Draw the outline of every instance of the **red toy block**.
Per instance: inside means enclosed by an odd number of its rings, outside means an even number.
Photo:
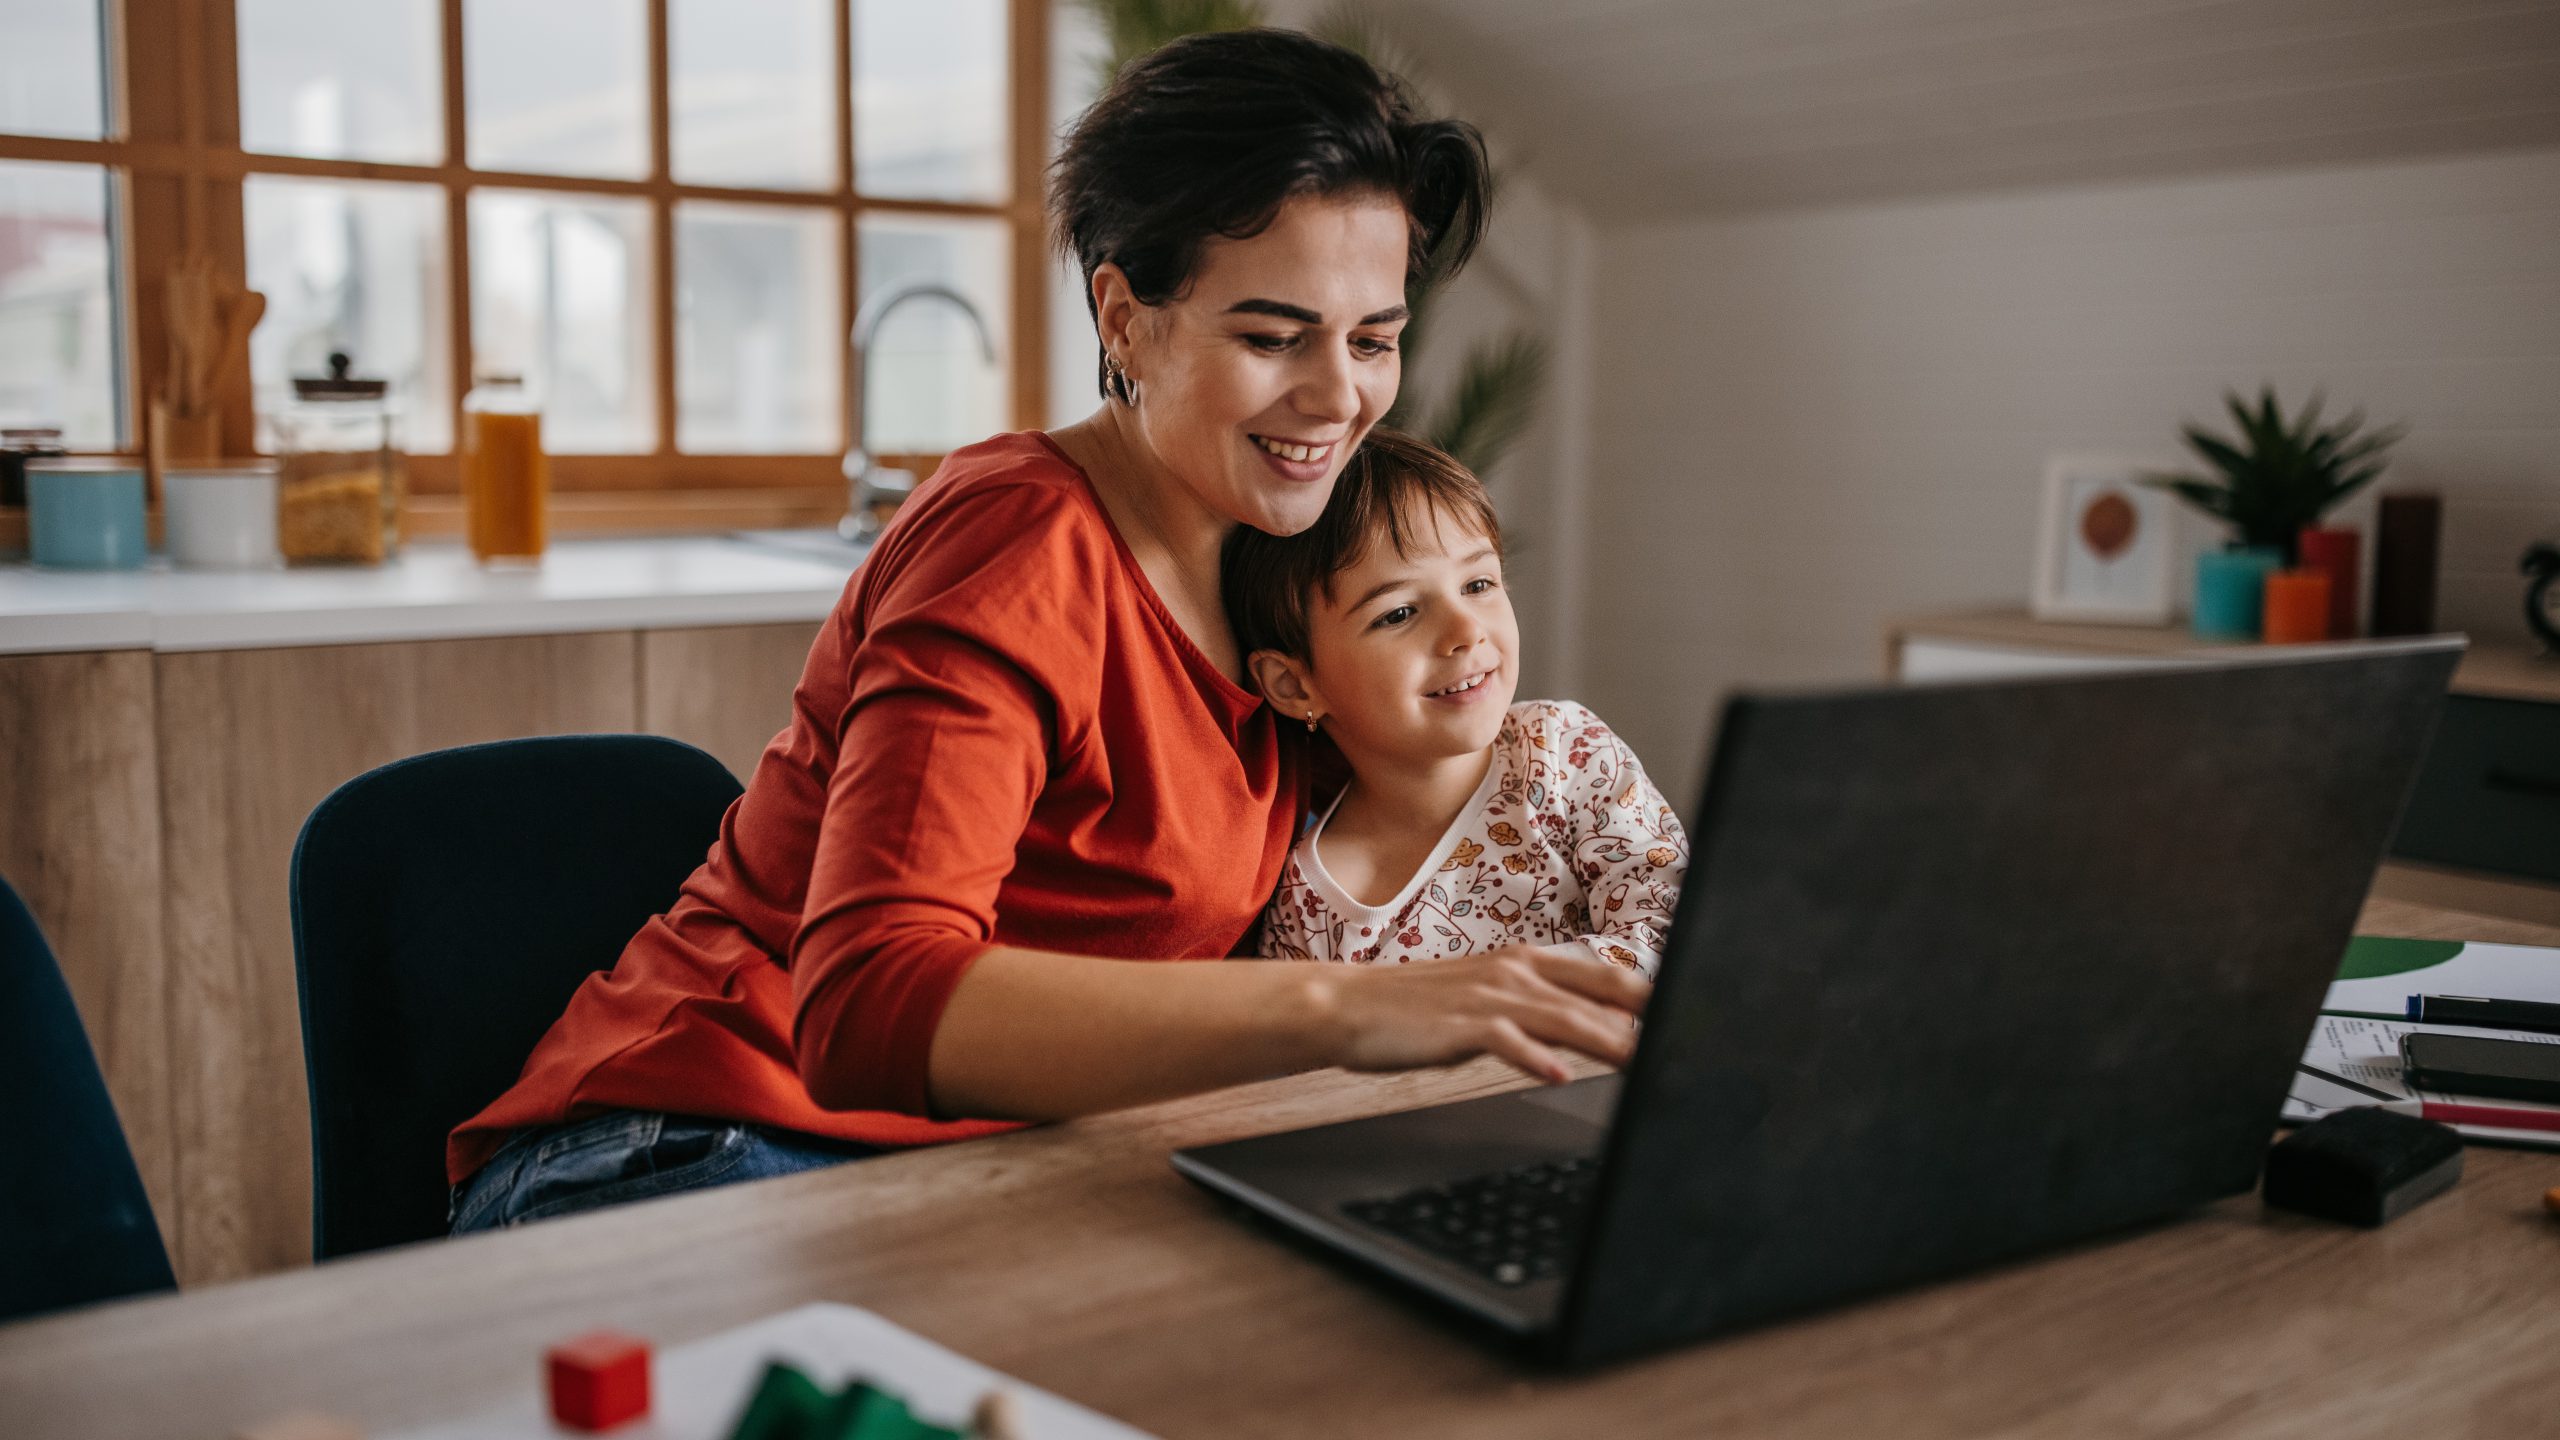
[[[551,1413],[559,1423],[580,1430],[601,1432],[647,1414],[650,1404],[650,1348],[646,1342],[621,1332],[596,1331],[555,1346],[545,1354]]]

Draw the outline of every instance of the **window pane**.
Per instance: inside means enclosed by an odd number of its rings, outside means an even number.
[[[907,0],[855,0],[853,46],[857,185],[864,193],[884,197],[996,202],[1006,197],[1009,183],[1006,0],[943,0],[929,5]]]
[[[686,183],[774,188],[832,189],[837,165],[833,5],[830,0],[674,0],[670,7],[671,167],[675,178]]]
[[[465,11],[466,99],[469,163],[476,168],[624,178],[644,178],[649,172],[646,17],[642,0],[467,0]]]
[[[437,0],[372,0],[357,6],[341,0],[237,0],[240,117],[243,147],[253,152],[405,163],[440,163],[443,153],[442,28]]]
[[[1055,255],[1049,293],[1049,374],[1046,423],[1055,427],[1090,415],[1101,403],[1097,387],[1098,341],[1088,310],[1081,266],[1072,255]],[[1099,16],[1088,5],[1061,6],[1053,15],[1050,61],[1051,135],[1058,135],[1096,98],[1111,47]]]
[[[0,0],[0,132],[93,139],[104,135],[99,0]]]
[[[252,334],[251,367],[262,421],[291,401],[293,376],[325,374],[332,350],[350,354],[356,374],[386,379],[402,412],[402,443],[414,453],[442,453],[452,446],[445,198],[438,187],[389,183],[323,181],[252,175],[244,183],[248,281],[268,298],[265,318]],[[272,447],[272,435],[262,422],[261,443]]]
[[[980,440],[1011,425],[1008,372],[1010,296],[1009,227],[1000,221],[873,215],[863,216],[859,230],[861,294],[866,311],[909,285],[937,282],[960,292],[982,316],[996,347],[997,363],[988,362],[974,326],[946,300],[935,298],[899,303],[874,330],[866,358],[867,448],[876,453],[937,453]]]
[[[679,359],[678,449],[692,453],[833,453],[839,448],[844,341],[839,318],[841,264],[838,215],[829,210],[687,202],[676,210]]]
[[[0,425],[49,425],[62,427],[66,442],[76,448],[109,449],[120,444],[121,367],[116,350],[115,291],[107,175],[101,167],[0,161]]]
[[[644,453],[655,449],[656,425],[649,295],[649,212],[645,201],[478,189],[469,198],[473,366],[478,373],[518,373],[528,381],[543,406],[545,447],[563,453]]]

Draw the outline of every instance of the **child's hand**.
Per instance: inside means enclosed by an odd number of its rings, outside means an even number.
[[[1389,967],[1334,967],[1330,1018],[1336,1034],[1333,1063],[1352,1070],[1386,1071],[1455,1063],[1491,1053],[1537,1079],[1559,1084],[1572,1078],[1560,1050],[1576,1051],[1618,1067],[1632,1056],[1636,1035],[1631,1020],[1640,1014],[1652,987],[1639,973],[1595,962],[1583,951],[1514,945],[1476,956]]]

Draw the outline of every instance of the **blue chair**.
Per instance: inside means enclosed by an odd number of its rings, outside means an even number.
[[[686,743],[645,735],[587,735],[514,740],[425,754],[376,769],[339,787],[306,819],[291,862],[291,904],[312,1118],[315,1256],[321,1260],[447,1234],[446,1136],[514,1083],[534,1046],[590,973],[609,968],[647,919],[668,909],[711,845],[741,785],[718,760]]]
[[[13,889],[0,880],[0,1098],[0,1243],[9,1253],[0,1264],[0,1322],[138,1293],[174,1289],[175,1281],[149,1202],[70,992],[36,922]]]

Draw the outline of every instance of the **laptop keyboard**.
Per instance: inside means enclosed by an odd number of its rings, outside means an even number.
[[[1348,1202],[1342,1207],[1353,1218],[1456,1263],[1500,1286],[1515,1287],[1560,1275],[1568,1245],[1593,1194],[1598,1168],[1596,1156],[1536,1163],[1499,1172],[1422,1187],[1389,1197]]]

